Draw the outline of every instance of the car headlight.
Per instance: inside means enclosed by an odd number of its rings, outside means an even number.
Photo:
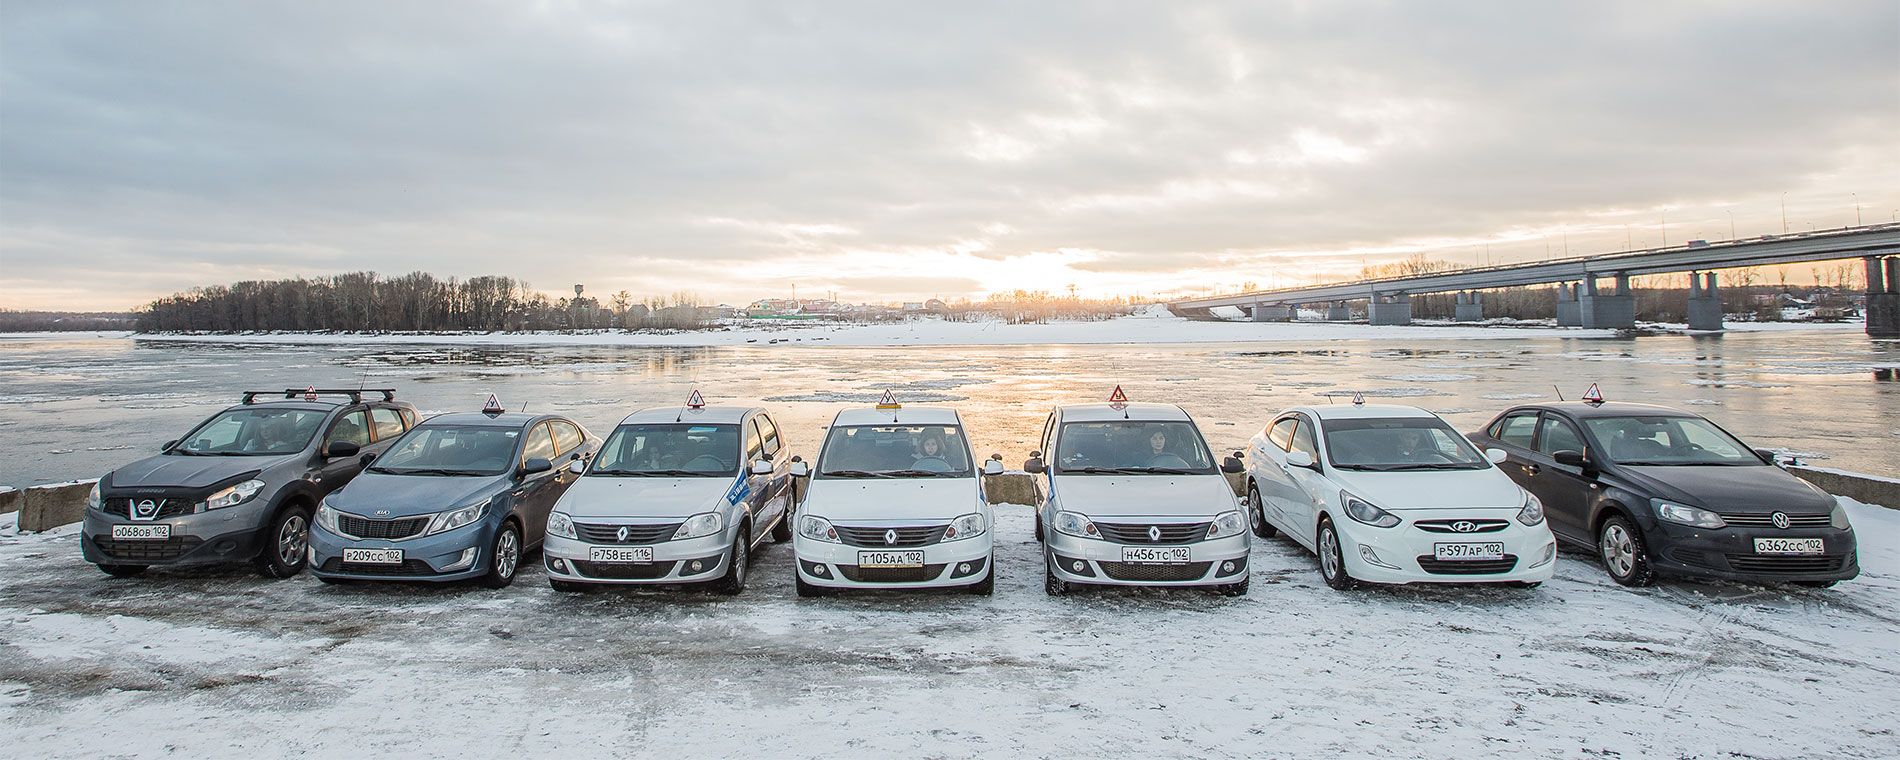
[[[1695,527],[1714,529],[1726,527],[1726,522],[1717,514],[1708,510],[1658,499],[1651,499],[1651,503],[1659,518],[1665,521]]]
[[[1844,530],[1852,530],[1845,507],[1837,503],[1834,507],[1831,513],[1831,524],[1833,528]]]
[[[1214,518],[1206,535],[1208,539],[1228,537],[1246,532],[1247,528],[1247,521],[1240,511],[1230,511],[1219,515]]]
[[[1342,491],[1341,497],[1342,503],[1346,512],[1353,520],[1376,527],[1389,528],[1399,525],[1401,521],[1398,517],[1363,500]]]
[[[216,509],[228,507],[243,503],[257,495],[264,488],[265,484],[262,480],[247,480],[216,492],[206,499],[204,503],[206,509]]]
[[[1054,529],[1060,533],[1085,538],[1098,539],[1103,538],[1096,526],[1085,516],[1081,514],[1067,511],[1058,511],[1054,518]]]
[[[317,525],[333,533],[343,534],[338,525],[338,512],[330,506],[326,498],[320,501],[314,520]]]
[[[723,526],[723,521],[718,513],[709,512],[695,515],[683,522],[672,538],[678,540],[702,537],[712,535],[719,532]]]
[[[986,521],[982,513],[972,513],[955,518],[945,532],[942,541],[958,540],[974,537],[980,535],[987,529]]]
[[[101,488],[99,482],[95,482],[87,495],[85,504],[87,508],[96,511],[102,509]]]
[[[1526,491],[1524,505],[1515,518],[1522,524],[1528,526],[1535,526],[1544,522],[1545,518],[1543,504],[1535,495]]]
[[[546,529],[547,534],[554,536],[573,539],[579,538],[570,516],[565,513],[556,511],[550,513]]]
[[[805,514],[798,519],[798,533],[802,536],[809,539],[826,542],[839,543],[838,534],[831,524],[824,518]]]
[[[438,513],[425,535],[431,535],[463,527],[476,522],[480,519],[488,504],[487,500],[483,502],[460,508]]]

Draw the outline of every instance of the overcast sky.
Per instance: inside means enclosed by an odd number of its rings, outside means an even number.
[[[1413,252],[1467,262],[1517,260],[1625,247],[1670,241],[1780,232],[1783,193],[1792,230],[1852,225],[1856,198],[1867,223],[1900,215],[1900,2],[1760,3],[809,3],[375,2],[83,3],[10,0],[0,5],[0,307],[124,309],[193,285],[360,270],[513,275],[554,293],[585,282],[591,294],[692,292],[733,303],[796,292],[858,300],[953,298],[1017,288],[1148,295],[1337,277]]]

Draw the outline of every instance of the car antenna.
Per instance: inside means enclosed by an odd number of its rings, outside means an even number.
[[[1566,401],[1562,392],[1560,388],[1553,383],[1553,388],[1556,392],[1559,397],[1560,401]]]

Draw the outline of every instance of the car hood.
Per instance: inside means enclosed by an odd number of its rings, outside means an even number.
[[[944,521],[975,511],[979,505],[979,488],[975,477],[953,478],[851,479],[830,478],[812,481],[802,509],[809,513],[837,522],[927,519]]]
[[[736,477],[657,478],[586,476],[579,479],[562,496],[555,509],[576,518],[685,517],[708,511],[723,503],[736,481]]]
[[[1237,509],[1237,500],[1227,480],[1221,475],[1059,475],[1055,476],[1054,489],[1059,508],[1095,517],[1171,516],[1175,515],[1205,517]]]
[[[110,474],[109,485],[113,489],[162,488],[207,488],[245,473],[258,471],[281,463],[289,457],[281,455],[267,456],[208,456],[160,455],[146,458],[116,469]]]
[[[1807,513],[1829,512],[1836,502],[1832,497],[1819,493],[1791,474],[1778,467],[1764,466],[1620,466],[1619,470],[1643,490],[1657,496],[1707,508],[1720,513],[1767,513],[1779,510]]]
[[[1393,472],[1376,472],[1330,469],[1328,476],[1345,490],[1382,508],[1390,511],[1489,508],[1521,508],[1524,502],[1523,490],[1501,471],[1492,466],[1481,470],[1448,470]]]
[[[504,475],[458,476],[427,476],[364,472],[343,488],[327,497],[326,502],[335,510],[368,517],[396,517],[434,513],[467,505],[472,502],[492,497],[512,486],[512,477]],[[378,514],[382,510],[388,510],[389,515]]]

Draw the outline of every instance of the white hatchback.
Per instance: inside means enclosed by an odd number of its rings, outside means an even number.
[[[993,591],[992,512],[984,496],[979,473],[1001,473],[1001,462],[987,459],[979,469],[957,412],[943,408],[897,408],[887,407],[844,410],[833,419],[795,518],[796,591],[800,596],[820,596],[839,589],[903,589],[960,587],[985,596]]]
[[[1361,581],[1386,584],[1504,582],[1533,586],[1553,576],[1556,546],[1539,501],[1497,468],[1504,451],[1480,452],[1446,422],[1430,412],[1407,406],[1354,405],[1291,408],[1283,412],[1251,439],[1247,500],[1253,531],[1264,538],[1281,530],[1319,556],[1322,578],[1335,589],[1347,589]]]

